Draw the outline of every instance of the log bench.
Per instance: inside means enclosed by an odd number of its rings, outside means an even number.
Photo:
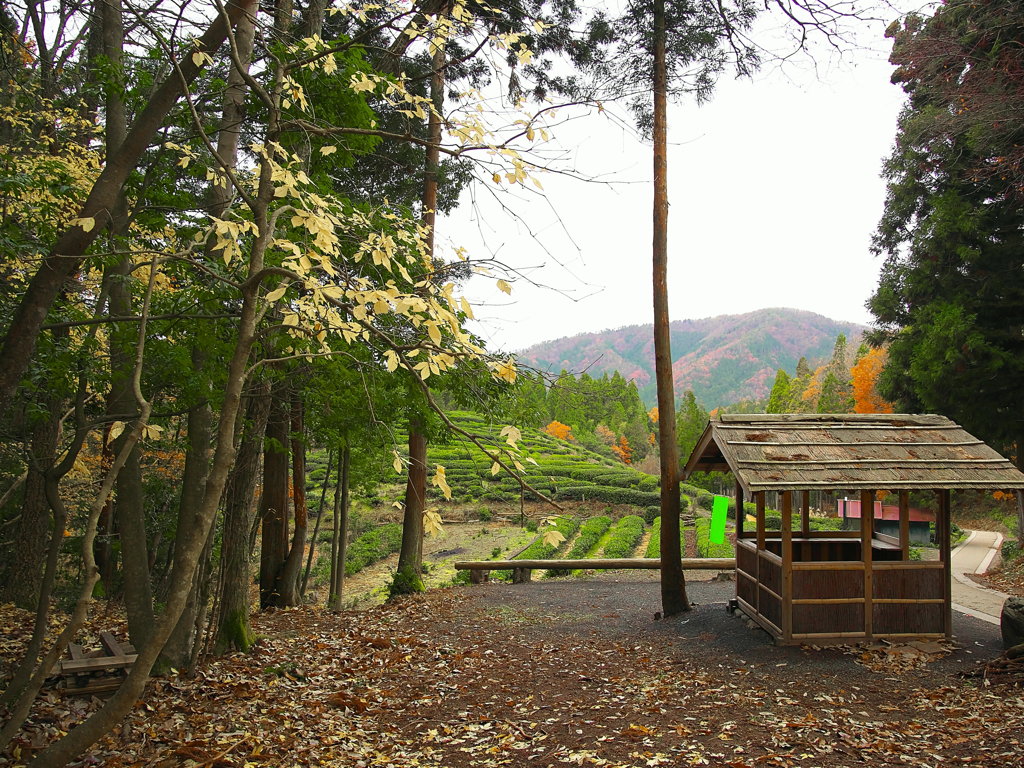
[[[524,583],[531,580],[532,571],[538,569],[575,570],[607,570],[630,569],[660,570],[662,561],[658,558],[642,558],[594,559],[514,560],[460,561],[454,563],[455,569],[469,571],[471,584],[487,582],[490,570],[512,570],[512,583]],[[684,570],[731,570],[735,568],[735,558],[682,558],[682,566]]]

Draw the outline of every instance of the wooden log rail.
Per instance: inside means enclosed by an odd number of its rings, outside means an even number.
[[[479,583],[486,581],[488,572],[494,570],[513,570],[513,583],[522,583],[530,580],[532,569],[577,570],[645,569],[660,570],[662,562],[657,558],[641,558],[601,559],[514,560],[460,561],[454,563],[455,570],[469,570],[471,583]],[[730,570],[735,568],[736,562],[734,558],[682,558],[682,566],[684,570]]]

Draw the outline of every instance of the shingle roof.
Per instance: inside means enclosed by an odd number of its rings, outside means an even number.
[[[1009,461],[949,419],[936,415],[902,414],[723,414],[710,422],[685,465],[684,478],[696,471],[731,471],[747,492],[766,490],[925,489],[1024,489],[1024,475]]]

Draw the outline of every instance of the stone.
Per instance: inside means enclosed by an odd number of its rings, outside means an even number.
[[[1024,598],[1018,597],[1009,597],[1004,603],[1001,614],[1001,630],[1004,649],[1008,649],[1024,643]]]

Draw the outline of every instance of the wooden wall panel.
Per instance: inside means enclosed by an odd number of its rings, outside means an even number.
[[[873,586],[873,597],[880,599],[896,599],[901,598],[924,599],[940,599],[944,598],[943,583],[944,572],[936,568],[926,569],[900,568],[898,569],[875,569]]]
[[[777,594],[782,594],[782,570],[781,565],[762,557],[760,561],[759,581]]]
[[[862,603],[844,603],[819,605],[799,604],[793,606],[793,634],[818,633],[826,633],[833,634],[863,631],[864,607]]]
[[[760,589],[760,599],[759,612],[776,626],[781,628],[782,620],[781,616],[782,612],[781,601],[763,589]]]
[[[873,631],[874,635],[896,634],[927,633],[942,634],[944,630],[943,614],[944,610],[943,604],[908,604],[888,603],[873,605]]]
[[[809,570],[805,571],[795,571],[793,575],[793,599],[855,598],[864,596],[863,579],[861,571],[847,570],[834,571],[824,570]]]

